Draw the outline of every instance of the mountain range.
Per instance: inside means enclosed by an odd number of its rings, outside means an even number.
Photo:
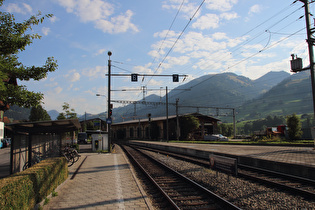
[[[311,83],[309,73],[303,72],[291,75],[283,71],[278,72],[270,72],[256,80],[252,80],[246,77],[237,75],[233,73],[212,74],[203,76],[169,91],[168,96],[169,107],[168,108],[168,114],[172,115],[176,114],[175,100],[179,98],[179,114],[198,112],[204,114],[217,117],[223,121],[231,122],[232,117],[232,109],[236,110],[236,118],[239,121],[263,118],[269,115],[276,115],[305,114],[313,112]],[[145,118],[150,113],[152,117],[166,116],[166,104],[156,104],[156,105],[141,103],[137,104],[129,104],[125,106],[116,108],[113,111],[114,122],[118,122],[125,121],[137,118]],[[166,102],[166,96],[162,97],[155,95],[151,95],[145,98],[145,102]],[[105,118],[106,113],[102,113],[101,118]],[[90,118],[101,116],[99,115],[89,116]]]
[[[309,72],[302,72],[292,75],[283,71],[278,72],[270,72],[255,80],[252,80],[246,77],[237,75],[233,73],[210,74],[200,77],[169,91],[167,95],[169,104],[168,109],[168,114],[173,116],[176,112],[176,108],[175,103],[177,98],[179,100],[178,105],[179,114],[193,113],[196,112],[212,116],[217,117],[223,121],[231,121],[232,109],[237,113],[236,117],[238,121],[263,118],[269,115],[274,115],[305,114],[313,112],[311,81]],[[162,97],[153,94],[146,97],[144,102],[140,101],[136,104],[130,104],[112,109],[114,122],[118,122],[130,120],[136,118],[145,118],[150,113],[152,117],[166,116],[166,96]],[[106,113],[101,113],[96,115],[86,114],[78,118],[81,120],[96,118],[106,119]],[[54,110],[48,111],[53,121],[59,113]],[[145,102],[157,102],[157,103],[146,104]]]

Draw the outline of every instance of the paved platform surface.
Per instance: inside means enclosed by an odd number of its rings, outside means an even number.
[[[11,147],[8,147],[0,149],[0,179],[6,177],[10,175],[10,151]]]
[[[60,186],[57,189],[58,196],[54,197],[51,197],[49,203],[43,206],[43,209],[124,209],[129,210],[134,209],[152,209],[150,202],[136,179],[135,178],[132,170],[127,160],[119,147],[115,149],[117,153],[108,154],[86,153],[81,153],[81,157],[79,161],[69,168],[69,178]],[[78,173],[74,173],[78,168]]]
[[[181,143],[159,142],[149,141],[145,141],[146,143],[159,144],[178,147],[191,148],[193,149],[234,155],[241,156],[246,156],[261,159],[269,160],[279,162],[290,163],[299,165],[303,165],[313,167],[315,167],[315,151],[313,147],[284,146],[266,146],[244,145],[234,145],[228,144],[230,145],[220,144],[201,144]]]

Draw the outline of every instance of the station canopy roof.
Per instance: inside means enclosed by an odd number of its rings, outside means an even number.
[[[66,119],[64,120],[48,121],[28,122],[22,123],[6,124],[5,127],[10,130],[14,132],[21,133],[28,133],[32,134],[47,133],[59,133],[66,132],[75,131],[81,128],[81,126],[78,120],[79,119]]]
[[[189,113],[187,114],[179,115],[179,117],[191,115],[200,118],[202,118],[207,121],[211,122],[215,122],[220,121],[219,119],[206,115],[205,115],[198,113]],[[115,123],[114,122],[113,126],[120,125],[125,125],[127,124],[147,122],[150,120],[147,118],[143,118],[145,119],[140,119],[127,121]],[[178,117],[175,115],[171,115],[167,117],[165,116],[159,117],[155,117],[151,119],[152,123],[154,121],[164,121],[168,118],[169,120]]]

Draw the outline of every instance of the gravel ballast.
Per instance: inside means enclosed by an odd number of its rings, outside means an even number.
[[[148,153],[167,165],[172,168],[204,186],[220,196],[226,199],[235,205],[243,209],[315,209],[315,200],[308,200],[300,196],[291,194],[284,192],[279,189],[271,188],[254,182],[231,176],[229,177],[226,173],[217,172],[207,168],[183,161],[175,159],[171,157],[151,152]]]

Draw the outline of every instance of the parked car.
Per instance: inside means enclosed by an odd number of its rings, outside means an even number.
[[[228,138],[224,136],[221,134],[211,134],[213,135],[208,135],[204,137],[204,140],[215,141],[228,141]]]
[[[9,141],[8,143],[7,139],[3,139],[1,140],[2,142],[2,148],[8,147],[9,145]]]
[[[8,146],[11,145],[11,138],[5,138],[5,139],[7,142]]]
[[[88,139],[87,135],[88,134],[84,132],[80,132],[79,134],[78,132],[78,144],[82,143],[87,144],[88,142],[87,137]]]

